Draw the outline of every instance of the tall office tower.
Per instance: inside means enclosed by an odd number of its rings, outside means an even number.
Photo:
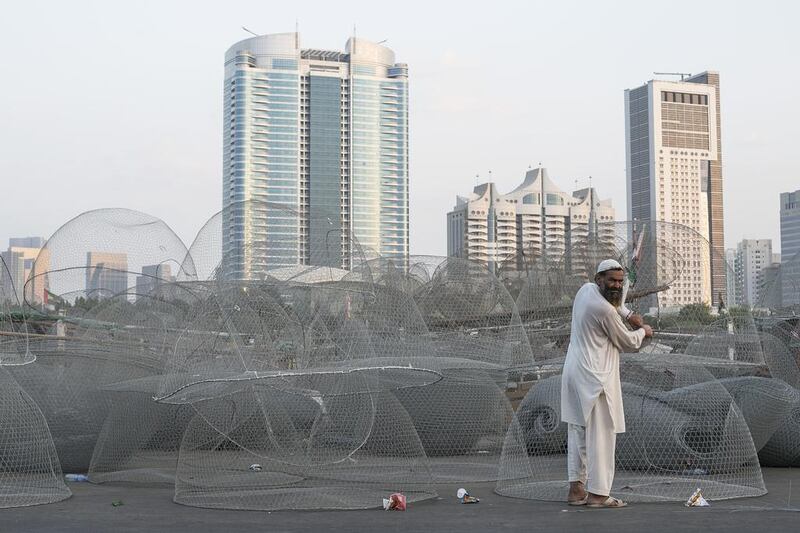
[[[791,260],[800,250],[800,190],[792,192],[785,192],[780,194],[780,228],[781,250],[782,258],[786,261]]]
[[[9,251],[4,251],[0,253],[2,261],[0,268],[4,268],[5,272],[0,272],[0,300],[4,300],[8,303],[13,304],[21,303],[23,300],[23,289],[25,281],[24,259],[21,253]]]
[[[792,192],[785,192],[780,194],[780,235],[782,264],[780,277],[782,286],[782,305],[788,307],[800,305],[800,263],[800,226],[800,190]]]
[[[493,271],[501,267],[522,271],[528,265],[544,256],[553,261],[562,261],[567,250],[577,239],[585,242],[593,228],[597,236],[613,243],[614,229],[597,223],[614,221],[615,213],[610,200],[600,200],[594,188],[581,189],[570,195],[558,188],[550,179],[546,169],[538,168],[528,171],[522,184],[508,194],[499,194],[494,183],[478,185],[469,197],[458,196],[455,207],[447,215],[447,234],[448,256],[465,258],[486,264]]]
[[[46,254],[40,258],[40,253],[45,241],[43,237],[26,237],[22,238],[10,238],[7,253],[8,265],[19,301],[23,302],[23,291],[27,291],[28,302],[42,302],[47,281],[45,276],[38,276],[34,279],[29,279],[35,262],[40,261],[39,266],[43,267],[47,261]],[[21,258],[22,264],[18,263]],[[40,272],[47,269],[42,268]],[[27,288],[24,286],[28,283]]]
[[[683,224],[693,229],[709,241],[710,247],[705,250],[693,243],[676,243],[677,252],[687,259],[684,274],[659,297],[659,306],[677,306],[700,302],[717,305],[727,289],[722,200],[722,161],[720,115],[719,74],[715,72],[705,72],[681,81],[652,80],[639,87],[625,91],[628,218],[643,221],[657,220]]]
[[[782,265],[780,259],[782,254],[773,254],[772,264],[766,267],[762,270],[762,274],[760,290],[760,298],[758,304],[759,307],[777,310],[783,308],[782,279]]]
[[[353,235],[363,247],[387,257],[403,257],[409,253],[408,180],[408,65],[395,62],[394,52],[387,47],[354,37],[348,40],[344,52],[301,48],[297,32],[254,37],[236,43],[226,52],[224,89],[223,240],[227,276],[248,279],[260,276],[266,269],[301,264],[350,268],[353,257],[349,235]],[[275,208],[262,202],[276,202],[285,207]]]
[[[736,251],[735,268],[737,283],[737,293],[736,304],[750,307],[757,306],[761,300],[764,286],[763,270],[773,265],[772,243],[770,239],[745,239],[738,243]]]
[[[87,252],[86,272],[85,274],[86,298],[103,299],[125,292],[129,288],[128,279],[128,269],[127,254],[123,253],[93,252]]]
[[[138,299],[150,294],[157,289],[164,283],[171,283],[176,281],[176,277],[172,273],[172,269],[170,264],[165,263],[157,265],[146,265],[141,267],[141,275],[136,277],[136,294]]]

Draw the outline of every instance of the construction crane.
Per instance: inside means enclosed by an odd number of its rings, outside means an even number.
[[[691,73],[675,72],[655,72],[652,74],[657,75],[661,75],[680,76],[682,82],[686,78],[691,77]]]

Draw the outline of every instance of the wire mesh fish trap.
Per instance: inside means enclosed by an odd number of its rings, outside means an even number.
[[[17,292],[4,261],[0,257],[0,508],[18,507],[52,503],[68,498],[72,494],[64,483],[60,464],[47,423],[38,405],[13,377],[9,370],[35,366],[35,358],[29,348],[27,323],[17,296]]]
[[[367,341],[352,338],[367,333],[362,329],[352,330],[349,340],[339,339],[339,349],[350,348],[349,356],[326,366],[291,368],[275,344],[258,335],[264,324],[233,317],[216,322],[227,329],[211,333],[214,323],[205,316],[203,324],[193,323],[175,350],[176,361],[164,383],[159,403],[191,405],[195,413],[181,443],[175,501],[192,506],[266,510],[281,509],[364,508],[378,506],[388,487],[402,487],[412,499],[432,497],[430,474],[419,438],[404,409],[389,392],[399,389],[429,385],[441,379],[437,373],[404,366],[378,366],[353,351],[369,346]],[[242,301],[222,312],[249,314]],[[280,323],[292,329],[296,324],[289,320]]]
[[[25,287],[25,305],[44,323],[58,322],[61,333],[37,338],[33,347],[40,364],[15,371],[15,375],[41,407],[50,427],[63,468],[70,472],[88,472],[95,445],[110,413],[121,408],[114,402],[125,401],[102,388],[110,383],[159,373],[163,364],[169,320],[179,320],[184,309],[156,309],[151,303],[163,298],[149,297],[180,278],[196,279],[185,245],[163,221],[144,213],[123,209],[101,209],[79,215],[59,228],[40,251]],[[145,413],[128,412],[134,417]]]
[[[620,367],[627,432],[617,435],[616,454],[616,472],[612,492],[632,501],[681,501],[699,486],[708,499],[723,499],[762,495],[766,492],[750,430],[741,410],[726,389],[706,368],[690,364],[686,358],[671,363],[668,357],[656,359],[644,356],[627,356]],[[528,499],[563,500],[568,490],[566,471],[566,425],[560,419],[560,375],[545,379],[533,386],[518,410],[505,444],[500,475],[496,490],[501,495]]]
[[[795,396],[781,425],[775,430],[766,443],[759,451],[759,457],[763,466],[787,467],[800,466],[800,362],[799,351],[800,344],[797,326],[787,321],[772,321],[762,334],[763,353],[770,373],[774,379],[785,383],[793,389]]]

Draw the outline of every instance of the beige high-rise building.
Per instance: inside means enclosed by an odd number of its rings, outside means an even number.
[[[522,184],[507,194],[500,194],[493,182],[477,185],[469,197],[458,197],[454,208],[447,216],[448,256],[465,258],[486,264],[492,270],[501,267],[522,270],[526,263],[530,264],[544,256],[553,261],[561,260],[572,241],[586,239],[593,226],[613,241],[614,228],[609,225],[602,226],[597,223],[614,221],[615,213],[610,200],[600,200],[594,188],[585,188],[568,195],[551,181],[545,168],[528,170]]]
[[[678,81],[652,80],[639,87],[626,90],[625,94],[628,219],[640,221],[663,221],[682,224],[693,229],[709,242],[710,246],[703,246],[695,242],[674,243],[675,250],[685,259],[685,268],[682,276],[659,297],[659,306],[678,306],[701,302],[717,305],[727,291],[727,276],[725,258],[722,195],[722,163],[719,82],[719,73],[709,71]]]
[[[86,294],[88,298],[102,299],[122,293],[129,288],[128,277],[128,267],[127,254],[123,253],[95,252],[87,252],[86,273]]]
[[[45,239],[38,237],[27,237],[23,238],[9,238],[9,247],[2,255],[9,271],[10,279],[15,291],[17,299],[21,304],[25,298],[30,303],[42,303],[47,282],[46,276],[37,276],[31,280],[34,263],[39,261],[40,266],[45,267],[38,270],[41,272],[46,270],[47,258],[40,255]],[[27,291],[24,296],[23,291]]]

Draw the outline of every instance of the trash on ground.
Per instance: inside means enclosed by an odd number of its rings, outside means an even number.
[[[89,480],[88,476],[85,474],[67,474],[64,476],[66,481],[75,482],[85,482]]]
[[[111,502],[112,507],[116,507],[124,505],[124,503],[120,500],[115,500]]]
[[[480,502],[479,498],[471,496],[464,488],[459,488],[457,492],[457,497],[462,504],[467,504],[478,503]]]
[[[703,507],[710,506],[710,504],[703,496],[699,487],[696,490],[687,501],[685,505],[688,507]]]
[[[249,465],[249,470],[254,472],[258,472],[262,471],[262,467],[260,464],[256,463]]]
[[[388,499],[384,498],[383,503],[384,510],[389,510],[406,511],[406,498],[403,494],[399,493],[392,493]]]

